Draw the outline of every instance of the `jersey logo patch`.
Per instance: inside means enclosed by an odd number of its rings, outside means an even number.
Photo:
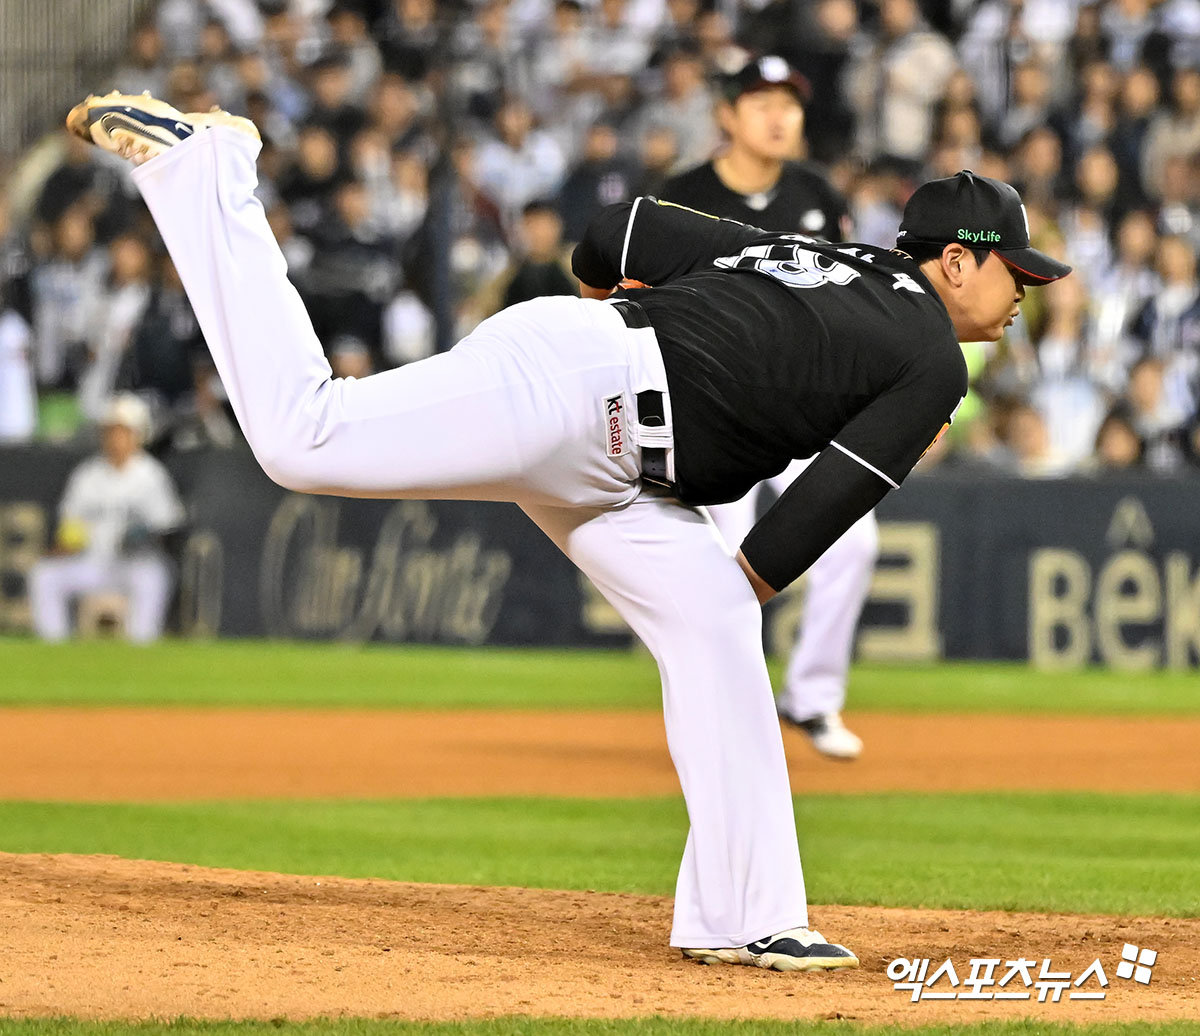
[[[828,284],[845,286],[862,275],[859,271],[820,252],[800,246],[771,243],[747,246],[737,256],[718,257],[713,264],[720,268],[753,270],[771,277],[790,287],[804,289],[815,288]],[[809,241],[802,235],[785,235],[790,240]]]
[[[605,443],[606,455],[610,457],[620,457],[629,453],[629,441],[626,417],[627,407],[624,393],[603,398],[603,413],[605,428]]]

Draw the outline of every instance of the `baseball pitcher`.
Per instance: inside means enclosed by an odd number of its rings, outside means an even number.
[[[761,602],[792,581],[903,478],[951,419],[966,389],[966,369],[956,339],[997,339],[1016,312],[1027,282],[1053,281],[1069,268],[1031,249],[1017,194],[1010,186],[966,173],[919,189],[906,215],[904,253],[765,231],[642,198],[601,211],[572,259],[587,296],[533,299],[488,318],[448,353],[362,379],[334,380],[254,192],[259,138],[252,123],[220,112],[187,115],[149,97],[112,95],[85,99],[67,118],[71,130],[137,163],[133,175],[179,271],[238,419],[265,472],[296,491],[371,497],[463,498],[514,501],[586,573],[646,644],[660,666],[668,742],[691,825],[678,878],[671,943],[691,958],[791,971],[854,967],[855,954],[810,928],[784,751],[761,644]],[[735,499],[797,457],[817,457],[731,556],[697,505]],[[625,277],[656,287],[602,300]],[[962,235],[993,235],[973,251]]]

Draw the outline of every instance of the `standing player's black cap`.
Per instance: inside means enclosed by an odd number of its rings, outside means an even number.
[[[964,170],[952,177],[929,181],[917,189],[906,204],[896,246],[903,250],[905,243],[915,241],[938,244],[959,243],[972,248],[987,248],[994,252],[1027,283],[1044,284],[1060,279],[1071,272],[1071,267],[1031,247],[1026,213],[1018,192],[1009,184]]]
[[[748,62],[737,72],[723,76],[720,81],[721,93],[731,104],[744,94],[753,91],[780,86],[790,88],[802,103],[806,103],[811,99],[812,89],[808,79],[792,67],[784,58],[774,55],[767,55]]]

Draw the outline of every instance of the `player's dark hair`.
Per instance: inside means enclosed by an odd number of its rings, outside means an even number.
[[[897,249],[908,255],[919,265],[931,259],[939,258],[949,242],[943,243],[919,241],[902,242],[897,243]],[[990,253],[989,249],[964,246],[975,258],[977,266],[981,266],[986,260]]]

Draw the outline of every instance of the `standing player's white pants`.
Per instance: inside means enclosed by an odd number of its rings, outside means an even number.
[[[567,297],[540,299],[511,308],[486,321],[448,353],[357,381],[334,379],[253,191],[258,144],[235,130],[217,127],[191,137],[133,173],[181,276],[238,419],[264,470],[289,489],[357,496],[515,500],[598,586],[653,652],[661,671],[668,743],[692,823],[678,882],[672,944],[687,947],[733,947],[807,923],[806,901],[784,754],[761,647],[761,612],[745,577],[701,512],[641,491],[639,449],[609,458],[604,399],[667,385],[652,330],[629,330],[611,305]]]
[[[800,626],[778,701],[779,708],[798,719],[839,712],[844,708],[855,634],[860,614],[868,596],[879,545],[878,523],[872,510],[854,524],[809,568]],[[736,551],[755,523],[758,486],[739,500],[707,509],[732,552]],[[812,461],[799,459],[764,483],[780,496]]]
[[[62,641],[70,635],[70,604],[79,596],[92,593],[111,592],[122,594],[128,602],[125,633],[132,642],[145,643],[158,639],[162,635],[172,582],[171,570],[167,560],[156,555],[111,559],[98,558],[86,555],[43,558],[30,571],[28,588],[35,634],[46,641]]]

